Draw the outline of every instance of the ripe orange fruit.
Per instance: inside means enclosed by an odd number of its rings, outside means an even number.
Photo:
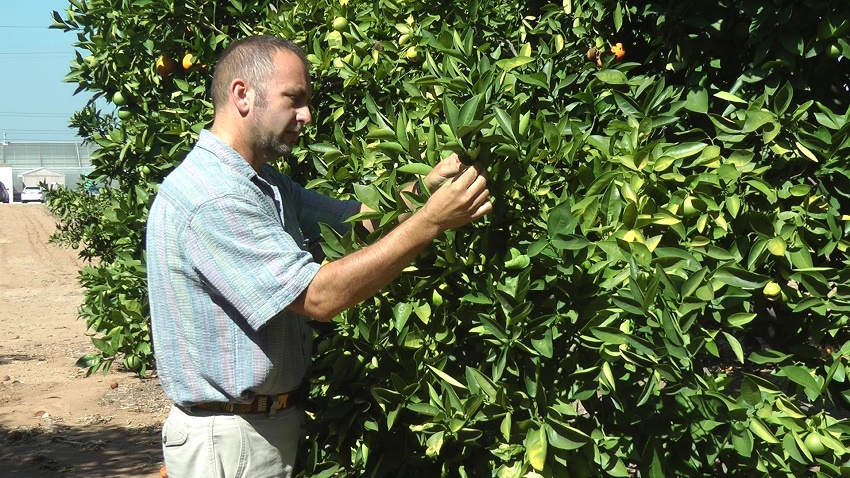
[[[159,471],[159,474],[161,478],[168,478],[167,469],[166,471],[166,466],[162,466]]]
[[[622,43],[618,42],[610,48],[610,52],[614,54],[617,60],[621,60],[625,55],[625,50],[623,47]]]
[[[182,59],[182,66],[185,70],[189,70],[194,64],[195,63],[195,59],[194,55],[190,52],[186,52]]]
[[[161,56],[156,60],[155,67],[156,71],[160,76],[165,77],[169,76],[173,71],[175,67],[175,62],[170,58],[165,56]]]

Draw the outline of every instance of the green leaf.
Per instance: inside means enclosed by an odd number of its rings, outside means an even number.
[[[763,349],[752,353],[749,357],[749,361],[750,361],[756,364],[765,364],[780,363],[792,357],[793,356],[771,349]]]
[[[380,211],[380,200],[381,196],[376,187],[371,185],[365,185],[355,184],[354,187],[355,191],[355,195],[359,201],[374,211]]]
[[[689,91],[686,99],[685,108],[691,111],[704,114],[708,112],[708,92],[704,89],[700,88],[700,89]]]
[[[550,415],[547,419],[548,425],[546,428],[548,442],[555,448],[568,451],[580,448],[591,441],[591,437],[585,433],[564,423],[556,422]]]
[[[525,438],[524,444],[526,451],[526,457],[530,465],[536,470],[541,471],[544,469],[548,452],[547,426],[544,424],[538,429],[528,431]]]
[[[498,123],[503,133],[504,133],[513,140],[516,141],[517,138],[513,129],[513,125],[511,116],[504,110],[499,107],[494,108],[495,112],[495,116]]]
[[[100,355],[94,354],[87,354],[82,356],[75,362],[75,366],[82,368],[90,368],[95,367],[100,364],[102,359]]]
[[[788,379],[810,391],[820,394],[820,387],[810,373],[809,369],[795,365],[781,366],[781,371]]]
[[[684,143],[671,147],[664,152],[664,155],[669,156],[675,159],[680,159],[697,154],[703,150],[707,145],[703,143],[693,142],[688,143]]]
[[[543,337],[538,339],[534,337],[531,342],[533,347],[538,353],[544,357],[548,358],[552,358],[554,355],[552,332],[552,328],[547,328],[543,335]]]
[[[409,163],[396,168],[396,171],[403,173],[417,175],[421,176],[425,176],[430,173],[434,168],[430,165],[422,163]]]
[[[758,111],[748,111],[747,114],[745,123],[742,132],[747,133],[754,132],[766,124],[775,121],[773,114],[765,110],[760,110]]]
[[[747,104],[747,101],[733,94],[726,92],[718,92],[713,95],[720,99],[732,102],[739,103]]]
[[[704,267],[694,273],[690,274],[682,286],[680,293],[682,298],[686,298],[692,295],[698,288],[704,284],[705,277],[708,271],[708,268]]]
[[[727,265],[715,271],[711,278],[724,284],[745,289],[754,289],[762,287],[769,279],[769,277],[742,269],[734,265]]]
[[[535,60],[531,57],[525,56],[518,56],[516,57],[500,60],[496,62],[496,66],[506,71],[510,71],[516,68],[527,64]]]
[[[627,76],[622,71],[610,69],[605,69],[597,72],[595,76],[603,83],[608,84],[617,85],[622,84],[626,84],[628,80]]]
[[[403,302],[396,304],[393,308],[393,315],[394,319],[395,327],[397,331],[401,331],[405,326],[410,316],[413,311],[413,305],[409,302]]]
[[[477,369],[467,366],[466,368],[467,382],[470,383],[474,381],[481,390],[484,391],[490,400],[496,400],[498,389],[492,380]]]
[[[455,379],[441,370],[434,367],[429,364],[426,364],[430,370],[446,382],[454,386],[460,388],[465,389],[468,388]]]
[[[457,106],[448,95],[444,95],[443,100],[443,111],[445,115],[448,125],[451,131],[456,134],[457,130],[459,127],[459,110]]]
[[[729,316],[727,320],[729,324],[734,327],[740,328],[754,320],[758,315],[754,313],[736,313]]]
[[[798,140],[795,145],[800,153],[805,157],[816,163],[820,162],[819,161],[812,151],[800,142]]]
[[[744,358],[743,349],[739,341],[732,335],[724,331],[723,333],[730,347],[733,351],[737,359],[740,363],[744,363]]]
[[[461,136],[460,129],[465,126],[472,126],[476,121],[480,104],[482,97],[481,95],[475,95],[465,102],[460,109],[457,121],[457,127],[458,135]]]
[[[754,416],[750,418],[748,425],[749,428],[753,433],[764,441],[772,444],[779,443],[779,441],[766,425],[757,417]]]
[[[561,202],[551,210],[547,222],[547,230],[550,237],[563,236],[573,234],[577,225],[577,220],[573,217],[570,204],[567,202]]]

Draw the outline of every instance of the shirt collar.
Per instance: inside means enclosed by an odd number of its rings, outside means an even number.
[[[206,128],[200,132],[196,146],[210,152],[216,157],[225,165],[232,169],[236,174],[251,179],[257,176],[257,173],[243,157],[231,147]]]

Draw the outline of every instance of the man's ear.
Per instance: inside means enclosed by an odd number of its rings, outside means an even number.
[[[250,110],[252,102],[252,93],[247,86],[245,80],[238,78],[233,80],[230,86],[230,98],[239,113],[243,116],[247,115]]]

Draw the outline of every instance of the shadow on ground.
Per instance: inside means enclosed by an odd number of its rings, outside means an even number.
[[[162,463],[162,454],[160,446],[160,427],[145,427],[131,428],[110,424],[83,427],[54,424],[32,428],[9,428],[0,424],[0,468],[4,477],[45,478],[59,476],[94,478],[139,477],[157,477]]]

